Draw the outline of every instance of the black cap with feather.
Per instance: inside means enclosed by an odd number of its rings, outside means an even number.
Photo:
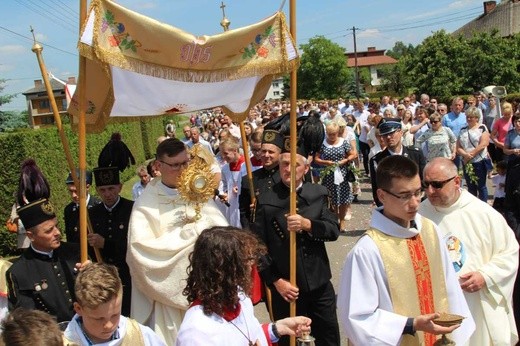
[[[21,207],[35,201],[42,199],[48,199],[50,196],[50,187],[47,180],[36,163],[34,159],[27,159],[22,163],[17,195],[17,204]]]
[[[308,156],[320,151],[323,142],[325,138],[325,130],[323,124],[319,118],[314,116],[308,116],[310,117],[297,119],[298,125],[297,131],[298,135],[297,146],[302,148],[298,153],[304,153]],[[290,113],[286,113],[286,114],[273,120],[266,125],[263,129],[271,129],[278,130],[282,136],[290,136]]]
[[[120,184],[119,176],[119,172],[121,172],[135,163],[134,157],[127,146],[121,139],[121,135],[118,133],[113,133],[110,140],[101,151],[98,160],[98,167],[93,170],[96,186],[115,185]]]

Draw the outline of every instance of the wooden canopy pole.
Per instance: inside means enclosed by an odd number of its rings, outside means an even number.
[[[78,141],[79,153],[78,153],[80,177],[79,190],[79,216],[80,238],[80,245],[81,261],[82,263],[87,260],[88,256],[87,251],[87,216],[86,193],[86,77],[86,58],[80,55],[79,62],[79,108],[78,131]],[[86,21],[87,7],[86,0],[80,0],[79,23],[79,36],[80,38],[82,25]]]
[[[71,176],[72,176],[74,185],[81,188],[79,183],[82,179],[86,192],[86,179],[85,174],[81,180],[76,174],[75,166],[72,157],[68,140],[65,134],[59,112],[53,92],[53,90],[48,77],[48,72],[44,63],[42,54],[43,48],[40,44],[37,43],[35,37],[32,51],[36,54],[44,83],[47,93],[54,118],[62,144]],[[95,247],[94,251],[98,262],[102,261],[101,253]],[[87,259],[80,258],[82,263]],[[31,31],[34,37],[33,29],[31,27]],[[93,227],[89,226],[91,232]],[[86,194],[84,199],[86,200]]]
[[[297,116],[296,112],[297,94],[297,69],[292,69],[290,76],[290,103],[291,107],[290,114],[290,144],[291,148],[290,152],[291,166],[290,201],[290,207],[289,214],[292,215],[296,214],[296,156],[297,138],[296,123]],[[289,232],[290,236],[290,283],[294,286],[296,286],[296,236],[295,232]],[[294,42],[296,42],[296,0],[290,0],[290,4],[289,8],[290,14],[290,32],[293,38]],[[296,316],[296,302],[294,301],[290,303],[290,316],[292,317]],[[290,341],[290,345],[295,346],[296,340],[294,336],[291,336]]]

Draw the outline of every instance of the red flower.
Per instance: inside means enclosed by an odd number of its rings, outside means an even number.
[[[109,36],[108,38],[109,42],[112,47],[117,47],[119,44],[119,42],[117,38],[115,37],[117,36]]]
[[[257,52],[258,56],[265,58],[268,56],[269,52],[269,50],[268,49],[264,47],[260,47]]]

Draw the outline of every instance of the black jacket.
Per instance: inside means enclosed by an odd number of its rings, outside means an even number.
[[[378,207],[382,205],[377,196],[377,192],[376,172],[378,163],[380,162],[385,158],[392,155],[387,148],[372,157],[369,162],[370,170],[370,174],[372,189],[373,198]],[[422,182],[423,176],[423,171],[426,164],[426,160],[421,150],[412,146],[407,147],[403,146],[402,155],[409,158],[417,164],[419,168],[419,175]]]
[[[67,242],[72,243],[80,243],[79,228],[79,207],[76,203],[72,202],[65,207],[64,211],[65,231]],[[92,207],[101,203],[99,199],[91,195],[90,196],[89,202],[87,205],[87,209],[90,209]]]
[[[78,244],[62,243],[53,253],[52,258],[38,253],[29,246],[8,270],[6,274],[8,289],[8,306],[10,311],[19,307],[44,311],[56,317],[58,322],[70,321],[74,314],[73,307],[74,297],[74,284],[76,273],[75,264],[80,262],[80,250]]]
[[[252,173],[254,190],[255,192],[255,197],[258,197],[262,191],[271,189],[276,184],[280,182],[279,165],[274,168],[269,170],[262,167]],[[239,197],[240,220],[243,228],[250,228],[250,214],[251,197],[250,193],[249,180],[247,174],[242,178],[241,185],[241,189]]]
[[[123,285],[123,293],[122,314],[128,317],[130,313],[131,291],[131,278],[128,266],[126,262],[126,257],[128,238],[128,230],[130,217],[134,202],[121,197],[119,203],[109,212],[103,203],[97,205],[89,209],[89,215],[94,232],[100,234],[105,240],[104,246],[100,251],[104,262],[116,266]],[[92,252],[90,257],[95,258]]]
[[[329,210],[328,191],[324,186],[305,182],[297,192],[297,202],[298,214],[311,220],[312,226],[312,232],[297,233],[297,286],[304,292],[309,292],[320,287],[329,281],[331,277],[330,265],[324,242],[337,240],[339,233],[339,228],[337,216]],[[269,256],[261,261],[260,268],[260,273],[265,283],[271,286],[273,282],[280,278],[289,279],[289,234],[285,215],[289,212],[289,189],[282,181],[273,186],[272,190],[264,192],[258,196],[255,213],[253,217],[252,229],[263,241],[267,246]]]

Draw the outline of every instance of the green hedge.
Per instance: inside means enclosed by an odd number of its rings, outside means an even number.
[[[21,162],[28,158],[34,158],[51,185],[51,200],[57,210],[59,225],[63,230],[63,209],[71,201],[64,183],[69,170],[61,141],[57,130],[54,126],[35,130],[27,130],[14,133],[0,135],[0,154],[3,164],[0,174],[0,219],[2,223],[0,227],[0,256],[7,256],[15,253],[16,241],[16,235],[8,232],[5,227],[5,222],[8,218],[14,201],[13,195],[17,189]],[[100,134],[87,134],[87,169],[91,170],[97,166],[97,157],[113,132],[120,132],[123,140],[131,150],[138,164],[152,157],[155,151],[157,138],[164,133],[163,118],[154,118],[135,122],[111,124]],[[78,144],[78,138],[76,133],[72,131],[69,125],[64,125],[74,161],[77,166]],[[130,167],[121,174],[122,183],[135,175],[135,167]],[[90,193],[95,192],[92,187]]]

